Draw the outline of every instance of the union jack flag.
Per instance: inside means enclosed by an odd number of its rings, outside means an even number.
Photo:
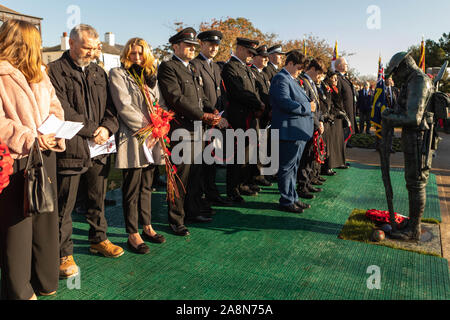
[[[375,133],[377,137],[381,139],[381,132],[382,128],[381,121],[381,116],[382,112],[386,109],[386,97],[385,82],[384,69],[380,56],[378,67],[378,74],[377,85],[373,101],[373,104],[371,114],[371,122],[375,128]]]

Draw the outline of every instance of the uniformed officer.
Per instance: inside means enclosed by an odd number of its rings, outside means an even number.
[[[169,39],[174,53],[171,60],[162,62],[158,71],[158,80],[161,92],[168,108],[175,112],[175,118],[171,123],[170,137],[175,129],[182,128],[190,132],[191,140],[191,158],[189,162],[177,165],[178,175],[188,194],[183,193],[183,186],[177,181],[180,197],[176,198],[174,202],[168,201],[168,208],[169,224],[176,235],[185,236],[190,234],[185,225],[185,210],[194,221],[207,222],[212,219],[201,214],[201,189],[200,184],[191,183],[194,179],[189,179],[191,168],[195,170],[194,161],[194,121],[201,121],[209,125],[217,125],[222,117],[203,111],[212,107],[203,91],[203,80],[197,70],[189,63],[195,56],[195,49],[198,44],[196,37],[196,31],[192,28],[185,28]],[[172,149],[178,143],[174,141],[171,145]]]
[[[222,76],[227,94],[228,105],[226,111],[228,115],[227,119],[230,123],[233,129],[243,129],[244,131],[250,128],[251,120],[255,118],[262,118],[265,109],[265,105],[261,100],[257,90],[255,77],[248,65],[251,61],[252,57],[257,54],[256,48],[260,41],[243,38],[237,38],[236,52],[232,55],[228,63],[223,67]],[[240,194],[254,196],[258,193],[243,184],[250,179],[251,170],[249,170],[248,161],[244,164],[234,164],[228,166],[227,175],[227,193],[229,200],[239,203],[246,202]],[[246,145],[246,153],[248,156],[249,147],[250,146]]]
[[[286,53],[282,51],[282,46],[280,45],[276,45],[269,48],[268,49],[269,61],[268,66],[264,68],[264,72],[268,75],[269,79],[269,81],[271,81],[275,74],[279,72],[283,62],[283,58]]]
[[[200,41],[200,54],[191,62],[202,77],[203,81],[203,90],[212,107],[203,111],[217,114],[224,109],[224,97],[222,93],[222,82],[221,69],[217,63],[213,61],[219,50],[220,43],[223,35],[220,31],[214,30],[210,30],[200,33],[197,37]],[[229,206],[233,204],[221,196],[215,182],[216,172],[216,164],[211,165],[203,164],[202,169],[203,177],[197,180],[203,180],[203,192],[207,201],[214,205],[223,206]],[[224,129],[229,125],[224,117],[222,121],[218,126],[219,129]],[[206,130],[212,127],[205,125]]]
[[[269,58],[268,50],[266,44],[256,49],[257,53],[254,57],[252,61],[251,69],[255,76],[257,90],[260,97],[266,107],[263,116],[259,119],[254,119],[255,123],[255,127],[259,130],[260,129],[265,129],[270,122],[271,115],[270,98],[269,94],[270,84],[270,80],[268,75],[263,70],[268,66]],[[261,165],[259,164],[257,165],[252,165],[254,173],[254,176],[251,182],[252,182],[258,185],[267,186],[273,185],[260,173]]]

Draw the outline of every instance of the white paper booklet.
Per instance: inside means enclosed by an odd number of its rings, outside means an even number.
[[[145,142],[142,146],[143,147],[144,153],[147,159],[148,163],[153,164],[155,163],[152,152],[147,146]]]
[[[57,118],[52,113],[47,119],[38,129],[41,134],[45,135],[54,133],[56,138],[62,138],[68,140],[72,139],[84,126],[83,123],[79,122],[63,121]]]
[[[93,158],[100,155],[116,153],[117,152],[116,148],[115,137],[113,134],[104,145],[99,145],[94,142],[90,140],[88,140],[88,144],[91,158]]]

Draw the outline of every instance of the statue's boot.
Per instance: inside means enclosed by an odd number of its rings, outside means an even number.
[[[408,191],[409,197],[409,219],[407,227],[405,229],[396,231],[391,234],[391,238],[408,241],[409,240],[415,241],[419,241],[421,236],[421,220],[425,208],[426,200],[426,194],[425,189],[419,189],[419,190]]]

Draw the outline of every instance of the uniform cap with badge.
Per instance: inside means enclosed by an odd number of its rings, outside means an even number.
[[[245,38],[241,38],[239,37],[235,40],[237,41],[237,45],[240,46],[247,48],[251,54],[252,53],[253,55],[257,55],[256,47],[259,45],[259,41]]]
[[[274,54],[280,54],[284,55],[287,53],[283,52],[282,47],[281,45],[276,45],[274,46],[273,46],[267,49],[269,55]]]
[[[222,32],[215,30],[209,30],[207,31],[202,32],[196,37],[200,40],[204,42],[212,42],[218,44],[220,44],[221,40],[222,40],[223,36]]]
[[[180,31],[175,35],[170,38],[169,41],[172,44],[176,44],[182,42],[188,43],[190,44],[199,45],[199,44],[196,37],[197,33],[196,32],[193,28],[189,27]]]

